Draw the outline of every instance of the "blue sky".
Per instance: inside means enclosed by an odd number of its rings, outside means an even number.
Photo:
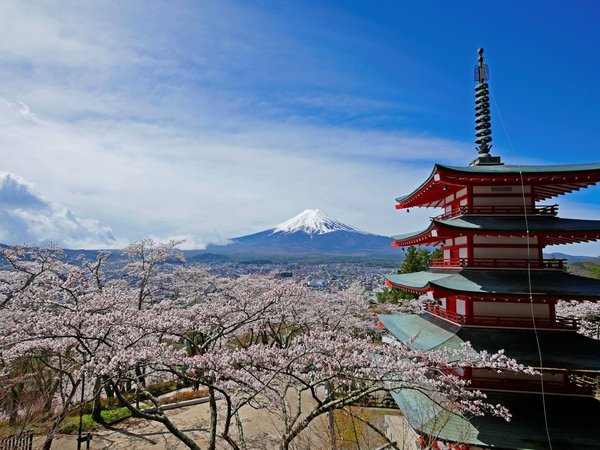
[[[308,208],[320,208],[347,223],[380,234],[393,234],[424,226],[432,210],[406,216],[394,210],[394,197],[412,190],[428,175],[434,162],[465,165],[473,158],[473,71],[478,46],[485,47],[497,109],[492,109],[494,151],[508,163],[571,163],[599,161],[596,133],[600,95],[595,80],[600,79],[600,54],[597,47],[600,6],[596,1],[561,2],[505,1],[501,2],[343,1],[206,1],[144,2],[12,1],[0,2],[0,144],[3,154],[0,179],[0,242],[14,242],[50,239],[71,247],[117,246],[134,239],[184,237],[191,248],[268,228]],[[559,199],[562,215],[600,219],[599,187]],[[33,197],[20,208],[9,205],[16,186]],[[574,253],[599,254],[600,247],[593,245],[557,248]],[[500,123],[501,113],[509,139]]]

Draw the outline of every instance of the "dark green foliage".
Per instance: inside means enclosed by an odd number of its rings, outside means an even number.
[[[441,249],[437,249],[430,251],[427,249],[421,249],[411,246],[406,251],[405,258],[398,272],[402,274],[423,271],[429,269],[429,260],[434,259],[438,259],[442,257],[442,253]],[[396,288],[388,288],[377,294],[377,298],[380,303],[402,304],[407,300],[417,299],[418,295],[400,290]]]
[[[437,248],[430,252],[428,259],[431,260],[440,259],[444,256],[443,255],[441,248]]]
[[[580,263],[584,268],[590,272],[590,277],[600,279],[600,266],[599,264],[591,263]]]
[[[412,293],[406,292],[396,288],[386,288],[381,292],[377,293],[377,300],[381,303],[385,303],[398,304],[403,303],[404,300],[411,300],[417,298],[417,295]]]
[[[441,249],[436,249],[432,252],[426,249],[419,249],[413,246],[407,248],[405,258],[400,268],[399,273],[403,274],[417,272],[427,270],[429,267],[429,259],[437,259],[442,257]]]
[[[576,275],[583,276],[591,278],[600,279],[600,260],[594,259],[595,260],[575,262],[571,264],[567,267],[567,271]]]

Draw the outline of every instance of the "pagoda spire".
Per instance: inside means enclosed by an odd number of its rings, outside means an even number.
[[[502,164],[499,157],[494,157],[490,155],[492,137],[489,96],[489,84],[485,81],[489,79],[488,66],[484,63],[483,48],[479,48],[478,53],[478,64],[474,70],[475,79],[478,83],[475,88],[475,111],[476,115],[475,122],[475,141],[479,155],[470,165],[477,165],[486,164],[491,165]]]

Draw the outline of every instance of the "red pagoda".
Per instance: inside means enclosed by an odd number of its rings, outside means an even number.
[[[531,166],[502,164],[500,157],[491,156],[491,133],[487,70],[480,48],[476,77],[476,142],[479,155],[467,168],[437,164],[425,182],[411,193],[397,199],[396,209],[420,207],[443,208],[443,213],[433,218],[429,227],[421,231],[392,237],[397,247],[420,245],[441,247],[442,258],[431,261],[428,271],[387,276],[387,286],[418,294],[426,294],[431,299],[423,313],[379,317],[390,335],[386,340],[407,343],[413,348],[433,351],[446,347],[456,348],[469,341],[475,350],[495,352],[503,348],[507,355],[540,371],[541,375],[502,373],[465,367],[455,374],[470,381],[473,388],[485,391],[491,402],[501,403],[512,411],[513,421],[506,423],[490,417],[467,419],[443,412],[421,393],[407,391],[396,392],[393,396],[404,416],[403,428],[412,431],[414,439],[404,440],[405,448],[420,448],[425,438],[433,438],[437,446],[462,444],[463,448],[546,449],[577,449],[600,448],[600,403],[594,396],[600,369],[600,342],[577,333],[578,321],[556,315],[556,303],[561,300],[600,301],[600,281],[567,273],[564,259],[544,259],[544,247],[551,245],[600,240],[600,221],[559,218],[557,204],[539,203],[600,182],[600,163],[587,164]]]

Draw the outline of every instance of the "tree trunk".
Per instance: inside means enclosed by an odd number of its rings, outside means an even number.
[[[145,388],[146,388],[146,384],[145,369],[144,367],[138,364],[137,366],[136,364],[135,372],[137,380],[139,380],[140,384]]]
[[[189,448],[193,450],[201,450],[201,448],[188,436],[173,424],[168,417],[161,412],[158,400],[151,393],[146,390],[143,390],[144,394],[150,399],[159,410],[157,414],[150,414],[146,413],[142,410],[136,409],[132,403],[125,398],[120,390],[119,390],[117,385],[113,384],[112,388],[118,399],[127,407],[134,417],[137,417],[161,423],[178,439],[184,443]]]
[[[235,419],[238,431],[239,439],[240,443],[240,447],[242,450],[246,450],[247,449],[245,441],[243,426],[241,419],[239,415],[239,412],[235,412]]]
[[[102,407],[101,399],[102,385],[101,377],[97,377],[95,382],[94,389],[94,394],[92,414],[92,419],[98,423],[105,425],[105,422],[101,415]]]
[[[12,385],[10,389],[9,402],[9,425],[13,425],[17,423],[19,407],[18,406],[18,401],[19,395],[16,388]]]
[[[42,450],[50,450],[52,445],[54,435],[58,431],[60,426],[68,414],[71,403],[78,387],[80,383],[78,380],[71,388],[71,391],[68,396],[65,402],[63,403],[61,411],[53,422],[52,426],[46,435],[46,438],[42,446]]]
[[[209,402],[211,418],[210,423],[210,433],[208,450],[216,450],[217,423],[218,417],[217,408],[214,388],[210,385],[208,389],[209,393]]]
[[[114,392],[110,385],[111,384],[105,383],[105,390],[107,398],[115,398]]]

